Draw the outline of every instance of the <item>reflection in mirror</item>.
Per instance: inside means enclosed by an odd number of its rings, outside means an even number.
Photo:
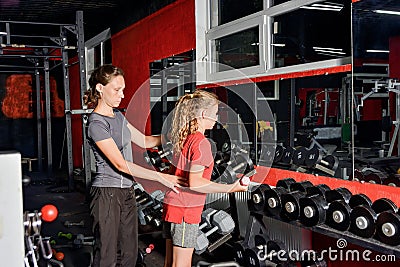
[[[398,140],[399,142],[400,98],[399,84],[400,72],[400,2],[384,0],[363,0],[352,4],[353,10],[353,60],[352,99],[353,105],[352,114],[353,129],[352,136],[354,171],[353,179],[362,180],[367,182],[397,186],[400,185],[398,174],[400,164]]]
[[[347,111],[346,95],[347,88],[344,81],[347,79],[347,73],[338,73],[329,75],[304,77],[295,79],[291,84],[291,90],[296,94],[290,101],[294,110],[294,114],[291,125],[294,129],[294,143],[291,145],[283,140],[282,144],[287,152],[283,154],[281,161],[286,164],[290,164],[290,169],[298,171],[339,178],[348,179],[347,169],[351,167],[347,142],[349,137],[344,117]],[[291,159],[285,158],[290,151],[291,153]]]
[[[296,10],[273,17],[273,39],[272,46],[274,50],[274,67],[276,68],[306,63],[348,57],[351,55],[351,30],[350,1],[334,0],[336,1],[320,2],[303,6]]]

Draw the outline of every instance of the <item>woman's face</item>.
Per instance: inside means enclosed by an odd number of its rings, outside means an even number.
[[[125,86],[125,84],[124,77],[120,75],[111,79],[111,80],[106,86],[100,85],[101,93],[102,91],[101,97],[102,101],[109,106],[114,108],[119,106],[121,102],[124,97],[124,93],[123,93]]]

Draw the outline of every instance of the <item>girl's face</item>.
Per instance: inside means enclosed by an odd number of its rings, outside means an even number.
[[[111,80],[108,84],[104,86],[99,84],[97,85],[102,93],[101,94],[101,98],[104,103],[111,107],[115,108],[119,106],[121,102],[124,97],[124,95],[123,91],[125,87],[125,84],[124,77],[120,75],[111,79]]]
[[[204,111],[204,117],[203,115],[204,121],[204,129],[211,129],[214,127],[215,123],[217,120],[218,108],[218,104],[216,104],[205,110]]]

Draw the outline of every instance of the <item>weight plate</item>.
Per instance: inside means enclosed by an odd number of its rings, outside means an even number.
[[[383,180],[383,184],[386,185],[396,187],[400,187],[400,175],[398,174],[391,174],[390,176]]]
[[[327,163],[328,165],[324,167],[326,167],[331,170],[336,171],[339,165],[339,160],[336,156],[332,155],[328,155],[324,157],[323,156],[323,161]]]
[[[283,220],[289,221],[293,221],[298,219],[300,215],[300,210],[299,201],[304,195],[304,193],[299,191],[294,191],[296,192],[290,192],[282,195],[281,200],[281,207],[282,205],[280,216]]]
[[[258,267],[265,266],[264,263],[261,263],[258,254],[259,256],[259,248],[255,248],[246,248],[245,251],[245,262],[244,266],[249,267]]]
[[[377,215],[375,211],[369,206],[364,206],[360,205],[353,208],[350,214],[350,226],[349,231],[353,233],[358,236],[366,238],[370,238],[374,236],[376,228],[375,229],[375,224],[377,219]]]
[[[400,245],[400,216],[399,214],[387,211],[381,212],[378,216],[376,223],[376,238],[386,244],[394,246]]]
[[[283,156],[285,149],[283,146],[279,145],[277,145],[275,151],[274,161],[273,162],[275,163],[280,162]]]
[[[336,200],[342,200],[346,202],[349,202],[350,198],[351,198],[352,194],[347,188],[342,187],[327,191],[325,195],[326,201],[330,203]]]
[[[271,189],[269,185],[265,184],[261,184],[258,188],[251,192],[251,205],[249,205],[249,210],[258,212],[266,210],[266,202],[265,193],[266,191]]]
[[[301,147],[296,147],[293,153],[292,161],[293,163],[294,164],[298,166],[303,166],[309,150],[305,147],[299,146]]]
[[[349,205],[352,209],[353,208],[360,205],[366,206],[370,206],[372,205],[372,201],[371,200],[367,195],[361,193],[359,194],[352,195],[349,201]]]
[[[395,203],[391,200],[387,198],[381,198],[374,201],[371,206],[374,211],[379,214],[380,213],[384,211],[390,211],[396,213],[398,210],[398,208]]]
[[[283,150],[283,155],[281,159],[281,162],[287,164],[291,164],[292,162],[293,155],[294,151],[294,148],[290,147],[286,147],[284,151]]]
[[[364,177],[364,181],[367,182],[375,184],[383,184],[383,180],[387,177],[384,173],[380,172],[372,172],[365,176]]]
[[[289,190],[290,189],[290,185],[296,183],[296,180],[293,178],[283,178],[285,179],[278,180],[277,185],[276,183],[276,187],[282,187]]]
[[[356,169],[354,171],[354,178],[352,173],[351,175],[350,173],[349,180],[354,181],[364,181],[364,175],[360,170]]]
[[[315,166],[317,163],[321,161],[322,157],[323,156],[321,151],[316,147],[315,146],[310,149],[309,150],[307,155],[304,161],[305,166],[310,167],[310,168]]]
[[[306,192],[306,189],[313,186],[313,184],[309,181],[300,181],[302,182],[297,182],[290,185],[289,191],[292,192],[298,191],[302,192]]]
[[[331,190],[329,186],[325,184],[319,184],[314,186],[306,188],[306,195],[309,196],[320,195],[324,197],[325,199],[325,193],[330,190]]]
[[[351,209],[350,207],[345,201],[341,200],[336,200],[330,203],[326,213],[326,219],[325,224],[334,229],[341,231],[345,231],[349,229],[350,225],[350,215]]]
[[[245,250],[246,248],[242,242],[234,242],[233,247],[234,254],[234,258],[237,263],[242,266],[244,266],[245,262]]]
[[[288,192],[288,190],[284,188],[280,187],[276,187],[265,191],[265,196],[267,203],[266,207],[267,213],[272,215],[273,216],[279,216],[281,209],[281,196],[286,193]]]
[[[328,204],[325,199],[323,195],[315,195],[313,196],[300,198],[299,202],[300,206],[300,222],[304,225],[310,227],[325,223],[326,218],[326,211],[328,208]]]

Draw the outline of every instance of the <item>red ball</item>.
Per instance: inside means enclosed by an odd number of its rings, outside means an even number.
[[[58,212],[57,208],[54,205],[48,204],[44,206],[43,206],[41,210],[42,216],[43,221],[50,222],[54,221],[57,217],[58,216]]]

